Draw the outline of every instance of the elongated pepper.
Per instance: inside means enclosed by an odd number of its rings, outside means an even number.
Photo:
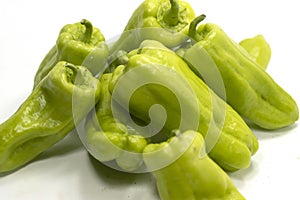
[[[161,200],[241,200],[245,200],[228,176],[215,162],[208,157],[205,151],[205,143],[201,134],[194,131],[186,131],[182,133],[178,133],[167,141],[160,143],[147,145],[143,153],[146,165],[155,177],[157,187]],[[171,161],[163,167],[160,166],[161,162],[166,161]]]
[[[106,59],[108,55],[108,47],[106,43],[103,35],[97,27],[93,26],[91,22],[85,19],[81,20],[83,21],[73,24],[67,24],[61,29],[55,44],[52,48],[44,58],[39,67],[35,75],[34,82],[34,87],[36,87],[39,83],[52,69],[58,61],[65,61],[77,65],[85,66],[91,71],[93,75],[104,71],[104,64],[106,63]]]
[[[141,42],[146,39],[156,40],[162,43],[168,47],[175,47],[179,45],[186,40],[188,36],[187,37],[190,22],[195,18],[195,14],[193,8],[186,2],[182,0],[145,0],[134,12],[128,22],[121,36],[116,42],[110,49],[111,54],[117,53],[120,49],[128,52],[138,47]]]
[[[114,116],[112,110],[112,98],[109,89],[109,85],[112,79],[112,73],[107,73],[101,76],[100,83],[101,87],[100,98],[94,110],[89,115],[86,122],[85,129],[86,132],[85,137],[87,148],[91,154],[101,162],[115,161],[120,169],[126,171],[133,171],[138,169],[143,163],[142,154],[141,154],[144,148],[147,144],[147,140],[139,133],[126,124],[118,120],[118,116]]]
[[[7,120],[0,125],[0,172],[4,172],[16,169],[27,163],[65,137],[68,133],[74,129],[76,124],[81,121],[94,106],[99,98],[99,89],[98,80],[84,67],[71,64],[64,61],[60,61],[55,65],[53,69],[32,92],[16,112]]]
[[[131,113],[135,117],[147,123],[153,122],[158,128],[163,120],[163,114],[152,109],[151,116],[148,112],[153,105],[161,105],[166,111],[165,123],[163,125],[164,132],[168,133],[175,129],[179,129],[182,131],[192,129],[200,132],[206,139],[208,148],[208,152],[212,159],[229,172],[248,167],[251,161],[251,155],[257,151],[258,147],[258,142],[255,136],[238,113],[227,104],[212,91],[208,87],[188,66],[184,61],[172,51],[157,41],[147,40],[141,43],[139,48],[128,53],[128,61],[124,69],[124,74],[115,82],[114,86],[111,87],[116,101]],[[137,83],[146,83],[139,87],[131,93]],[[127,95],[131,95],[129,99]]]
[[[209,23],[200,25],[197,30],[197,25],[205,18],[202,14],[191,23],[189,35],[196,42],[189,48],[187,48],[183,56],[184,59],[192,61],[191,65],[193,68],[193,63],[201,63],[201,60],[198,59],[204,51],[211,57],[218,69],[223,81],[226,91],[226,101],[241,115],[246,118],[251,122],[265,129],[276,129],[289,126],[299,119],[299,112],[297,104],[293,98],[281,87],[275,81],[263,68],[259,66],[243,48],[232,40],[220,27],[215,24]],[[205,77],[210,81],[206,83],[218,94],[222,97],[218,92],[218,88],[214,87],[213,83],[214,77]],[[209,67],[203,69],[209,71]],[[201,74],[197,73],[200,78]]]
[[[240,45],[249,53],[256,63],[258,63],[263,69],[267,69],[271,56],[272,53],[270,45],[267,41],[263,35],[259,34],[255,36],[250,38],[247,38],[239,42]]]

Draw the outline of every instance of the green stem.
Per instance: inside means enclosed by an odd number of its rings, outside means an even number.
[[[189,31],[188,35],[193,39],[196,41],[199,41],[203,39],[203,38],[197,31],[197,27],[199,23],[203,21],[206,17],[203,13],[202,15],[201,15],[197,17],[191,22],[189,27]]]
[[[77,67],[74,65],[70,63],[66,63],[65,66],[67,69],[67,77],[69,81],[73,84],[75,84],[76,77],[78,72],[78,67]]]
[[[179,20],[179,5],[177,1],[175,0],[170,0],[171,7],[164,15],[163,19],[165,23],[171,26],[174,26],[178,24]]]
[[[89,43],[92,36],[93,28],[93,27],[90,21],[86,20],[87,19],[82,19],[80,23],[85,26],[86,29],[84,34],[82,38],[80,39],[85,43]]]

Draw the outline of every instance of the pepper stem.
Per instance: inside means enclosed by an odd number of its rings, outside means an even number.
[[[179,20],[179,5],[177,1],[178,0],[170,0],[171,8],[167,11],[165,13],[163,17],[164,22],[169,25],[172,26],[174,26],[178,24]]]
[[[82,19],[80,23],[85,26],[86,29],[84,34],[81,39],[84,43],[89,43],[92,36],[93,28],[93,27],[90,21],[86,20],[87,19]]]
[[[65,66],[68,70],[67,73],[68,80],[73,84],[75,84],[76,77],[78,72],[78,68],[74,65],[70,63],[66,63]]]
[[[189,31],[188,35],[193,39],[196,41],[199,41],[203,39],[203,38],[197,31],[197,27],[199,23],[203,21],[206,17],[207,16],[203,14],[197,17],[191,22],[189,27]]]

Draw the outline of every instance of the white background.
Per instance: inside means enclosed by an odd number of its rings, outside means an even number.
[[[42,59],[54,44],[59,31],[64,24],[77,22],[84,18],[89,19],[95,26],[99,27],[107,40],[121,33],[133,11],[143,0],[80,1],[76,0],[53,1],[15,0],[0,0],[0,17],[1,21],[0,36],[0,122],[4,121],[14,112],[30,93],[32,88],[34,75]],[[100,164],[88,155],[74,131],[60,142],[26,166],[13,173],[0,176],[0,200],[97,200],[101,199],[136,200],[153,200],[158,199],[153,178],[148,174],[125,174],[110,169]],[[299,23],[300,15],[299,8],[296,0],[275,1],[259,0],[244,1],[230,0],[225,1],[209,0],[188,0],[197,14],[205,13],[207,17],[206,22],[212,22],[219,25],[237,42],[247,37],[251,37],[259,33],[263,34],[270,44],[273,52],[268,71],[272,76],[285,90],[289,92],[300,105],[299,49],[300,39]],[[249,169],[239,171],[230,175],[240,192],[249,200],[284,199],[300,199],[300,138],[299,127],[297,123],[291,127],[272,132],[260,130],[254,130],[260,142],[260,149],[252,160],[252,164]]]

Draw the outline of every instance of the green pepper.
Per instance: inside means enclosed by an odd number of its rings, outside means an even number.
[[[80,23],[70,24],[65,25],[61,30],[57,39],[56,43],[48,53],[43,60],[40,65],[35,75],[34,82],[34,87],[36,87],[39,83],[51,70],[55,66],[58,61],[65,61],[77,65],[85,66],[95,75],[98,73],[103,71],[103,66],[106,61],[108,54],[108,47],[105,42],[105,38],[98,28],[94,27],[88,20],[83,19]]]
[[[255,36],[254,37],[245,39],[239,42],[240,45],[251,55],[255,62],[256,62],[264,69],[266,69],[268,65],[271,58],[271,48],[269,44],[266,40],[263,35],[260,34]]]
[[[190,22],[195,18],[195,14],[192,7],[186,2],[182,0],[145,0],[134,12],[128,22],[122,34],[115,44],[114,44],[110,50],[111,53],[118,52],[118,50],[124,50],[128,52],[138,47],[143,40],[148,39],[156,40],[160,42],[169,47],[175,47],[177,46],[187,39],[188,30]]]
[[[87,119],[85,127],[86,133],[85,137],[87,148],[91,154],[95,156],[99,161],[104,162],[115,160],[118,165],[122,170],[129,171],[133,171],[139,168],[143,163],[142,152],[147,143],[146,139],[141,135],[129,126],[123,123],[116,118],[119,116],[113,116],[112,107],[111,109],[112,102],[112,98],[109,89],[109,84],[112,78],[112,73],[103,74],[100,80],[101,89],[99,102],[97,104],[95,110],[92,111]]]
[[[203,52],[209,55],[216,65],[223,80],[226,92],[226,101],[241,115],[253,123],[265,129],[276,129],[288,126],[298,120],[299,115],[298,106],[292,97],[272,79],[272,77],[254,61],[251,57],[240,45],[236,43],[217,25],[210,23],[200,25],[196,31],[197,24],[204,19],[203,15],[196,18],[191,24],[189,35],[197,42],[190,48],[186,49],[183,58],[190,61],[191,66],[201,64],[201,60],[198,59]],[[223,97],[218,91],[219,89],[209,83],[213,83],[214,77],[206,77],[211,81],[206,83],[218,94]],[[204,67],[204,71],[210,69]],[[201,78],[201,73],[197,75]]]
[[[269,44],[266,40],[263,35],[259,34],[254,37],[250,38],[247,38],[241,41],[240,41],[239,45],[243,47],[257,64],[265,70],[267,69],[271,56],[272,53],[271,48]],[[189,42],[188,42],[181,44],[181,48],[178,48],[176,51],[177,54],[182,57],[185,53],[186,49],[191,47],[193,45]],[[118,61],[116,58],[116,62]]]
[[[178,134],[167,141],[157,144],[150,144],[145,147],[143,155],[146,165],[155,177],[157,187],[161,200],[181,200],[185,199],[194,200],[243,200],[245,199],[239,192],[227,174],[213,161],[208,157],[205,151],[205,144],[201,134],[194,131],[186,131],[186,132]],[[169,165],[162,167],[159,164],[165,160],[172,161]]]
[[[150,119],[148,112],[153,105],[160,105],[165,108],[167,116],[162,131],[168,133],[175,129],[182,131],[191,129],[199,131],[206,138],[209,154],[224,170],[233,171],[248,167],[251,160],[251,156],[258,150],[258,141],[250,129],[239,115],[227,104],[212,91],[208,87],[188,66],[180,57],[157,41],[145,40],[138,49],[134,50],[127,54],[128,60],[123,73],[117,81],[111,86],[114,96],[114,100],[124,107],[125,109],[129,109],[131,115],[147,123],[153,122],[159,126],[163,119],[161,113],[153,112]],[[137,89],[131,94],[129,102],[127,96],[131,91],[134,84],[145,80],[149,80],[149,84],[145,84]]]
[[[76,124],[85,117],[94,106],[99,97],[99,91],[98,80],[84,67],[78,66],[62,61],[56,64],[53,69],[37,86],[16,112],[6,121],[0,125],[0,172],[4,172],[13,170],[27,163],[53,145],[65,137],[69,132],[73,130]]]

